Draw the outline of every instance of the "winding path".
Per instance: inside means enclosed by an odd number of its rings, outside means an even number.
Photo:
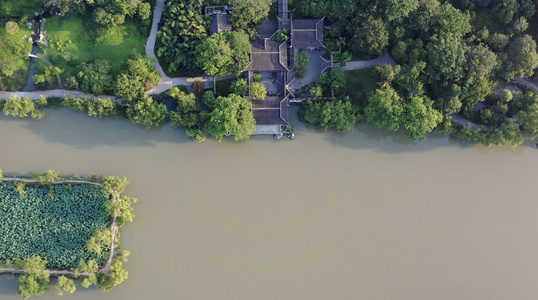
[[[384,54],[376,58],[369,60],[355,61],[351,61],[346,63],[345,66],[341,67],[344,71],[357,70],[362,69],[366,69],[372,67],[376,65],[390,65],[394,67],[398,64],[395,61],[388,52],[385,52]],[[340,66],[340,64],[335,64],[335,66]]]
[[[144,94],[148,96],[162,93],[174,86],[183,85],[190,89],[190,85],[196,80],[206,81],[206,88],[213,88],[213,78],[209,76],[197,77],[184,77],[170,78],[165,74],[161,65],[157,61],[154,65],[161,74],[162,78],[158,85]],[[14,92],[0,91],[0,99],[5,99],[10,98],[13,94],[19,97],[26,96],[33,100],[37,100],[42,95],[46,97],[65,97],[70,96],[82,98],[94,98],[95,95],[74,90],[53,90],[29,92]],[[156,58],[155,51],[155,46],[157,38],[158,28],[162,15],[165,0],[156,0],[156,2],[153,14],[153,20],[151,30],[145,48],[146,53],[148,57]],[[120,102],[115,96],[105,95],[101,95],[96,98],[109,98],[119,103]]]
[[[158,85],[152,89],[148,90],[145,94],[147,96],[161,93],[169,89],[174,86],[183,85],[189,88],[192,83],[196,80],[200,80],[206,82],[206,88],[213,88],[213,78],[209,76],[198,77],[194,78],[188,77],[183,77],[171,78],[167,76],[159,62],[157,61],[154,65],[158,71],[162,74],[162,78]],[[151,30],[145,47],[146,55],[157,60],[155,53],[155,46],[157,38],[158,28],[162,15],[165,0],[156,0],[156,2],[153,14],[153,20]]]
[[[524,79],[516,77],[513,81],[517,84],[525,86],[531,89],[535,92],[538,93],[538,85],[526,79]]]

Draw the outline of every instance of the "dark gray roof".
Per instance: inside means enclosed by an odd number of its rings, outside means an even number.
[[[258,38],[255,42],[252,43],[251,58],[251,62],[247,69],[250,71],[288,71],[287,65],[287,51],[286,42],[281,43],[268,39],[262,39]]]
[[[323,43],[323,28],[324,18],[320,19],[292,20],[291,31],[291,36],[292,46],[298,48],[325,48],[325,45]]]
[[[211,24],[210,30],[210,34],[219,33],[223,31],[231,30],[233,28],[229,19],[229,14],[216,13],[212,15],[213,20]]]
[[[288,97],[268,97],[264,100],[251,100],[252,104],[252,111],[257,125],[289,125],[288,102]]]

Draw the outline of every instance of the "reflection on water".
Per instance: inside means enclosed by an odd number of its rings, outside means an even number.
[[[127,265],[131,278],[114,292],[81,292],[69,297],[75,299],[423,299],[534,299],[538,294],[538,245],[534,171],[538,169],[537,151],[531,144],[520,147],[488,148],[432,135],[423,143],[410,143],[402,133],[385,132],[365,123],[349,134],[321,133],[295,120],[296,139],[275,141],[272,137],[255,137],[249,141],[238,143],[228,140],[218,143],[212,140],[200,145],[190,141],[182,132],[169,127],[149,131],[115,118],[100,120],[62,109],[48,112],[47,119],[37,121],[0,117],[0,136],[3,140],[0,153],[0,166],[8,176],[14,171],[21,175],[55,169],[64,174],[85,174],[94,173],[124,175],[132,182],[126,193],[137,198],[135,222],[124,227],[122,245],[133,253]],[[16,283],[0,278],[1,299],[16,299]],[[57,299],[52,290],[40,299]]]

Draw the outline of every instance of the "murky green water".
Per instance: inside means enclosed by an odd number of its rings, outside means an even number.
[[[48,111],[47,119],[37,121],[0,117],[0,166],[6,174],[28,175],[33,171],[59,170],[63,174],[99,173],[126,176],[132,181],[126,193],[137,198],[135,223],[127,225],[122,233],[122,245],[133,252],[127,266],[131,279],[110,293],[80,288],[77,294],[63,297],[73,299],[345,299],[533,299],[538,298],[538,201],[535,193],[538,151],[528,145],[517,148],[482,148],[442,137],[430,137],[423,143],[411,144],[403,134],[391,134],[365,124],[347,135],[322,134],[296,121],[296,141],[257,137],[244,143],[210,141],[200,145],[190,141],[184,134],[171,128],[147,131],[122,120],[98,120],[67,110]],[[4,275],[0,280],[0,299],[17,299],[16,283]],[[40,299],[58,299],[53,290]]]

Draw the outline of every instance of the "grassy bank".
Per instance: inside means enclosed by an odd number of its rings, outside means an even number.
[[[13,34],[8,34],[6,31],[5,26],[0,27],[0,90],[19,91],[25,85],[28,72],[29,62],[28,54],[31,53],[32,47],[32,43],[28,41],[32,30],[19,23],[19,30]]]
[[[64,70],[64,76],[69,75],[77,75],[80,63],[92,61],[96,59],[103,59],[109,61],[112,67],[112,72],[114,76],[119,74],[129,55],[136,52],[140,53],[144,53],[144,46],[148,38],[140,33],[136,23],[127,20],[125,24],[107,30],[103,30],[96,34],[94,28],[84,22],[81,18],[75,17],[55,17],[45,22],[46,36],[50,43],[49,56],[49,60],[56,66]]]
[[[368,69],[356,70],[348,71],[344,71],[346,79],[346,94],[350,96],[352,103],[361,107],[365,107],[367,103],[367,94],[371,91],[375,90],[378,86],[379,79],[372,69]]]

